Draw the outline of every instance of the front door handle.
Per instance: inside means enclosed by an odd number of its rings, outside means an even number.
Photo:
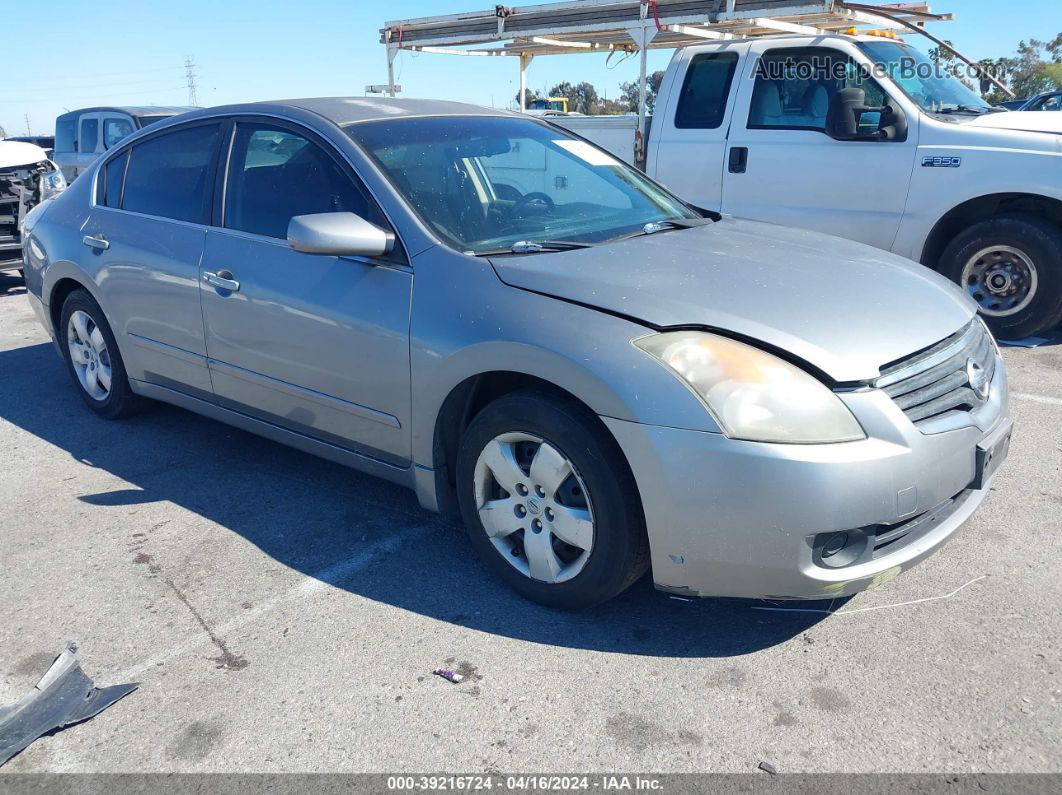
[[[103,238],[87,235],[83,237],[83,244],[93,249],[100,251],[105,250],[109,248],[109,242]]]
[[[240,291],[240,282],[232,278],[233,274],[226,270],[221,270],[217,272],[202,272],[202,279],[209,284],[217,289],[232,292]]]
[[[748,147],[731,147],[729,152],[728,169],[730,173],[740,174],[746,172],[748,159]]]

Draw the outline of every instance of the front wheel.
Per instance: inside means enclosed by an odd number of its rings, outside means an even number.
[[[978,305],[980,313],[997,337],[1004,339],[1018,339],[1049,330],[1062,322],[1062,230],[1049,222],[1032,215],[1011,215],[992,218],[976,223],[962,232],[946,247],[940,262],[940,272],[962,286]]]
[[[648,567],[648,547],[640,503],[632,476],[618,447],[595,417],[578,405],[536,392],[515,392],[487,406],[473,419],[462,440],[456,468],[460,507],[473,546],[490,567],[515,590],[535,602],[558,608],[584,608],[604,602],[630,586]]]

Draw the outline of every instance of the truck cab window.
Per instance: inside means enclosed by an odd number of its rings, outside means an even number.
[[[675,127],[682,129],[716,129],[722,122],[738,57],[734,52],[699,54],[692,59],[684,80],[675,117]]]
[[[844,54],[834,49],[818,47],[814,48],[780,48],[767,51],[756,66],[755,80],[747,127],[751,129],[787,129],[825,132],[827,115],[833,97],[841,88],[859,88],[865,92],[865,105],[879,107],[889,99],[881,86]],[[880,113],[867,113],[860,118],[860,126],[869,131],[877,128],[880,123]]]

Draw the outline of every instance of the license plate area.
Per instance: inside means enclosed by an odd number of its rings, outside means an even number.
[[[984,488],[1008,454],[1013,428],[1012,422],[1007,421],[1004,425],[990,436],[978,444],[976,451],[975,477],[971,487],[980,490]]]

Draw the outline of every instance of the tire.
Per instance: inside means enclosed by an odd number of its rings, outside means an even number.
[[[972,225],[955,237],[943,252],[938,269],[944,275],[962,286],[980,304],[982,316],[997,337],[1004,339],[1019,339],[1047,331],[1062,322],[1062,229],[1037,216],[1016,214],[991,218]],[[1001,289],[1010,293],[994,293],[988,289],[992,277],[1002,280]]]
[[[629,587],[649,568],[649,549],[638,491],[623,454],[596,416],[579,405],[540,392],[522,391],[504,396],[486,407],[472,420],[461,441],[457,463],[458,504],[474,549],[500,578],[524,597],[549,607],[567,609],[585,608],[605,602]],[[505,464],[515,464],[523,475],[513,487],[512,468],[498,465],[491,453],[508,450],[513,456]],[[480,508],[489,501],[501,506],[496,513],[481,515]],[[491,537],[482,517],[494,528],[507,534]],[[485,462],[489,461],[504,473],[499,477]],[[510,482],[511,492],[500,484]],[[567,544],[561,535],[578,544]],[[552,480],[561,483],[554,491]]]
[[[117,419],[130,416],[143,408],[144,400],[131,391],[123,361],[111,329],[101,308],[87,291],[79,289],[70,293],[63,304],[60,328],[57,330],[68,371],[85,403],[97,414],[107,419]],[[103,373],[109,373],[109,379],[104,380]],[[102,346],[96,332],[102,337]],[[88,339],[79,339],[83,333]]]

